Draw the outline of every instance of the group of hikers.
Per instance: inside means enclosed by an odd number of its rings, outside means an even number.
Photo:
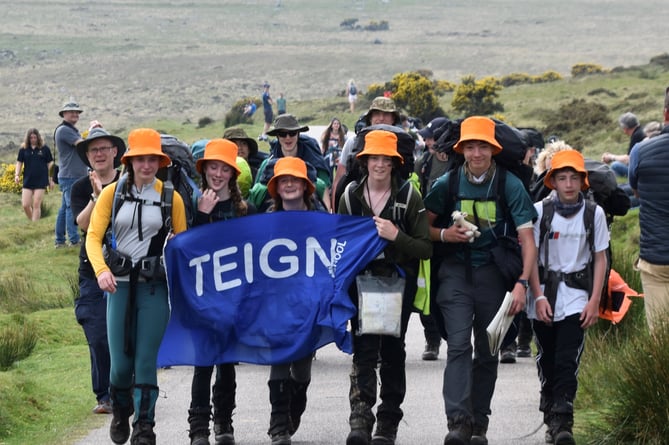
[[[444,445],[485,444],[500,353],[491,351],[486,331],[506,297],[511,299],[508,316],[525,312],[532,321],[541,389],[539,408],[544,414],[547,444],[573,444],[573,408],[585,330],[597,321],[600,298],[606,275],[609,235],[605,212],[585,196],[589,177],[582,154],[562,142],[561,149],[552,151],[540,180],[549,195],[535,204],[522,180],[495,160],[506,148],[496,137],[496,121],[484,116],[471,116],[459,122],[459,133],[446,152],[439,144],[437,127],[450,121],[439,117],[420,131],[420,158],[413,159],[402,149],[405,139],[398,110],[391,98],[378,97],[363,116],[355,138],[341,153],[336,172],[323,156],[324,151],[292,114],[279,114],[266,132],[271,147],[267,156],[241,127],[228,129],[222,137],[206,141],[194,167],[201,178],[196,199],[178,194],[158,174],[173,161],[161,148],[161,136],[155,129],[132,129],[126,143],[95,123],[83,139],[75,126],[82,109],[72,101],[59,112],[65,121],[55,138],[62,172],[74,172],[62,161],[81,162],[83,176],[60,176],[64,204],[83,233],[80,258],[80,296],[75,306],[90,346],[93,387],[98,403],[94,412],[111,412],[110,437],[114,443],[155,444],[155,407],[158,396],[157,356],[170,316],[168,291],[161,256],[165,243],[188,228],[264,212],[316,211],[373,218],[378,236],[388,242],[380,255],[357,273],[383,280],[403,277],[395,314],[400,331],[354,335],[349,394],[350,405],[348,445],[394,444],[403,413],[401,406],[406,393],[405,336],[423,265],[430,264],[431,321],[438,337],[428,341],[431,353],[446,338],[447,355],[442,387],[448,430]],[[215,444],[235,444],[232,416],[235,405],[236,378],[234,362],[194,367],[188,419],[191,445],[208,445],[212,418]],[[298,360],[271,365],[268,380],[271,411],[268,434],[273,445],[290,445],[306,407],[314,351]],[[347,292],[357,308],[361,293],[355,280]],[[351,318],[351,331],[361,333],[361,318]],[[55,241],[64,243],[65,217]],[[455,212],[465,216],[467,224],[451,216]],[[416,161],[413,174],[405,169]],[[526,143],[528,152],[538,147]]]

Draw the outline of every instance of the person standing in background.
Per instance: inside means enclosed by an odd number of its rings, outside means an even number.
[[[285,114],[287,111],[286,100],[283,92],[280,92],[277,101],[277,109],[278,115]]]
[[[270,87],[270,83],[265,82],[263,86],[262,101],[263,105],[264,119],[264,125],[262,133],[257,140],[263,141],[267,141],[268,139],[267,133],[273,121],[273,108],[272,110],[273,102],[269,91]]]
[[[355,104],[357,100],[358,89],[353,79],[350,79],[347,85],[346,92],[348,97],[349,105],[349,109],[350,113],[355,113]]]
[[[83,111],[78,103],[70,101],[64,105],[58,114],[63,120],[54,131],[54,139],[58,156],[58,183],[62,193],[61,205],[57,214],[55,230],[55,248],[64,247],[66,242],[66,234],[69,239],[71,247],[80,244],[81,240],[74,219],[71,208],[71,188],[75,181],[87,175],[87,167],[77,154],[75,146],[82,138],[75,125],[79,122],[79,116]]]
[[[54,184],[49,172],[54,163],[52,154],[48,146],[44,144],[43,140],[39,132],[36,128],[32,128],[27,131],[26,136],[19,151],[15,168],[15,183],[19,184],[20,180],[21,169],[25,166],[23,174],[22,199],[22,207],[28,219],[32,221],[38,221],[41,216],[41,205],[47,186],[53,189]]]

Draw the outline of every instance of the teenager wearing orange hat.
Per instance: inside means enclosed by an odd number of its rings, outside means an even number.
[[[427,217],[420,194],[410,183],[399,178],[398,171],[403,159],[397,150],[397,137],[392,131],[374,130],[366,134],[364,148],[357,156],[366,174],[360,183],[354,182],[348,184],[341,198],[338,208],[338,213],[366,216],[374,218],[379,236],[389,241],[381,259],[374,260],[366,266],[366,270],[380,276],[392,276],[399,269],[403,270],[406,279],[402,297],[402,306],[400,322],[400,336],[366,334],[353,336],[353,361],[349,399],[351,410],[349,421],[351,430],[346,441],[347,445],[394,444],[399,423],[403,416],[401,407],[406,391],[405,361],[406,357],[404,339],[417,288],[417,279],[420,259],[428,259],[432,254],[432,244],[429,238]],[[376,368],[380,357],[380,402],[375,416],[372,410],[377,401],[377,387]],[[406,205],[404,212],[395,212],[394,204],[400,195],[407,197],[401,203]],[[348,291],[357,306],[357,289],[355,285]],[[354,332],[359,330],[359,321],[354,317],[351,321]],[[375,421],[376,428],[372,436]]]
[[[597,205],[594,210],[594,226],[586,230],[583,214],[595,203],[588,203],[582,191],[589,189],[587,172],[582,154],[575,150],[565,150],[555,154],[551,160],[551,167],[544,179],[545,185],[554,191],[544,200],[534,204],[539,216],[534,226],[535,243],[540,248],[538,265],[543,268],[540,273],[536,263],[530,281],[533,298],[528,306],[528,317],[532,319],[538,347],[537,363],[541,386],[540,410],[544,413],[544,421],[547,425],[546,442],[562,445],[575,443],[572,433],[573,419],[573,402],[576,395],[578,369],[583,348],[585,330],[597,322],[599,315],[599,306],[607,265],[606,249],[609,243],[609,235],[604,210]],[[549,215],[548,205],[553,207],[553,215],[544,240],[540,240],[543,214]],[[579,288],[570,278],[573,273],[589,275],[592,279]],[[592,252],[588,236],[589,230],[594,230],[594,252]]]
[[[491,253],[499,236],[516,232],[522,248],[522,270],[512,289],[513,300],[509,315],[514,315],[524,308],[529,276],[536,259],[536,249],[532,235],[532,222],[537,217],[532,201],[520,180],[509,172],[501,173],[493,158],[504,149],[495,138],[495,122],[487,117],[474,116],[466,119],[461,123],[459,140],[453,149],[464,155],[465,163],[456,170],[449,171],[435,182],[424,200],[430,224],[430,237],[435,243],[435,257],[441,262],[438,272],[432,274],[432,281],[438,288],[434,302],[440,309],[433,314],[443,322],[447,339],[447,359],[444,374],[443,394],[449,432],[444,440],[445,445],[471,444],[485,445],[492,397],[496,381],[498,361],[497,355],[492,355],[488,343],[486,329],[502,304],[508,286]],[[482,235],[471,242],[466,228],[454,224],[450,214],[455,210],[466,212],[470,221],[479,227]],[[503,191],[496,188],[501,174],[506,174]],[[472,331],[475,339],[472,346]],[[450,189],[457,186],[457,192]]]
[[[155,444],[155,404],[158,396],[157,375],[157,355],[169,317],[167,286],[160,260],[163,245],[169,234],[161,210],[163,183],[155,177],[159,169],[170,164],[170,158],[162,152],[160,134],[152,129],[141,128],[131,131],[128,138],[128,151],[120,158],[127,170],[124,180],[120,207],[113,210],[115,191],[120,182],[112,183],[101,191],[92,213],[86,239],[86,250],[100,288],[110,294],[107,300],[107,314],[108,338],[111,361],[110,383],[113,417],[110,427],[110,436],[113,443],[124,444],[130,435],[129,417],[134,413],[131,443]],[[132,264],[132,270],[114,273],[104,260],[103,243],[108,227],[111,227],[115,240],[115,250]],[[186,230],[186,218],[183,200],[177,192],[173,194],[171,214],[171,231],[175,234]]]
[[[194,226],[240,217],[256,213],[255,207],[243,200],[242,195],[237,183],[237,179],[241,172],[237,164],[238,147],[233,141],[226,139],[212,139],[205,146],[203,157],[197,160],[196,167],[202,178],[202,195],[198,201]],[[212,413],[210,402],[210,394],[213,408],[215,443],[219,445],[235,444],[232,422],[232,413],[235,407],[236,387],[236,375],[234,363],[216,364],[216,378],[211,392],[211,378],[215,366],[195,366],[191,388],[191,401],[189,409],[189,435],[191,439],[191,445],[209,445],[209,424]]]
[[[300,424],[302,416],[306,408],[308,387],[310,383],[313,353],[290,363],[271,365],[268,383],[271,408],[269,431],[272,445],[291,445],[291,437],[297,430]],[[301,158],[288,156],[277,159],[274,169],[274,173],[267,185],[267,190],[273,201],[267,212],[284,211],[326,211],[314,196],[316,188],[307,175],[307,164]]]

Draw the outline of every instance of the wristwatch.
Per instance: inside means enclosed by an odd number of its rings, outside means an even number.
[[[529,285],[528,280],[524,279],[519,279],[518,278],[517,283],[520,283],[525,289],[526,291],[529,287]]]

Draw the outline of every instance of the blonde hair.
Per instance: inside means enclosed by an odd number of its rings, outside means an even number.
[[[575,150],[563,140],[558,140],[547,144],[541,152],[537,156],[536,163],[535,161],[534,171],[537,176],[541,175],[544,171],[548,170],[548,165],[555,154],[560,151],[569,150]]]

